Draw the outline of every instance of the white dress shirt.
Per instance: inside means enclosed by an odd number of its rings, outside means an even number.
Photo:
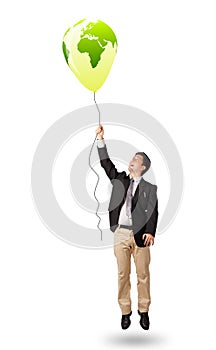
[[[118,224],[131,225],[132,225],[132,218],[129,218],[126,214],[126,199],[121,209],[119,217]],[[133,190],[132,191],[132,196],[134,196],[136,189],[142,177],[141,175],[140,177],[138,177],[134,178]],[[105,143],[103,139],[101,140],[97,140],[97,146],[100,148],[105,146]],[[130,176],[130,180],[132,178],[131,174]]]
[[[121,209],[119,217],[118,224],[131,225],[132,225],[132,218],[129,218],[126,213],[126,199]],[[132,196],[134,196],[136,189],[142,177],[141,175],[140,177],[138,177],[134,178],[133,190],[132,191]],[[130,180],[132,178],[131,174],[130,176]]]

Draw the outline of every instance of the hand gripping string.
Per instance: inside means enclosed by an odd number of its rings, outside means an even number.
[[[89,158],[89,165],[90,167],[94,172],[96,174],[98,179],[96,184],[94,192],[94,196],[96,200],[98,203],[98,205],[96,211],[96,215],[99,219],[99,221],[97,225],[98,228],[101,232],[101,241],[102,239],[102,231],[99,226],[101,219],[99,215],[97,214],[98,210],[100,204],[95,194],[96,190],[99,180],[99,176],[91,165],[90,162],[90,155],[91,155],[94,144],[97,137],[97,134],[94,140],[90,151]],[[99,117],[99,126],[100,124],[100,111],[97,104],[95,97],[95,91],[94,93],[94,101],[98,111]]]

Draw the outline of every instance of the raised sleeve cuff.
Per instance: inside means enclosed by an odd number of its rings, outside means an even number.
[[[97,140],[97,146],[98,148],[102,148],[105,147],[105,143],[104,139],[100,140]]]

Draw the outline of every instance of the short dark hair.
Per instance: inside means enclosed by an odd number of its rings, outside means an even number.
[[[151,162],[148,156],[143,152],[135,152],[137,153],[135,154],[142,155],[143,159],[143,164],[141,165],[144,165],[146,167],[141,174],[142,175],[147,172],[151,165]]]

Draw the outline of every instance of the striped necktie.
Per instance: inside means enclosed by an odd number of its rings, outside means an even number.
[[[131,213],[132,199],[132,195],[133,187],[134,179],[131,179],[130,181],[130,185],[127,192],[126,201],[126,213],[129,218],[131,218]]]

